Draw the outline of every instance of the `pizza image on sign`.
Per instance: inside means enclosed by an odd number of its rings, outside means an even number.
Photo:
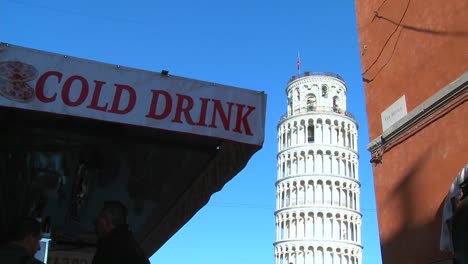
[[[34,90],[27,82],[34,80],[37,76],[37,71],[32,65],[28,64],[18,61],[4,61],[0,63],[0,95],[1,95],[8,99],[20,102],[27,102],[31,101],[34,97]]]

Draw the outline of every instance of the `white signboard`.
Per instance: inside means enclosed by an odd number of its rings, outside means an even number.
[[[195,134],[226,139],[249,144],[262,145],[264,140],[264,134],[266,103],[266,94],[260,92],[174,76],[163,75],[158,73],[117,66],[10,45],[2,43],[0,47],[0,106],[19,108],[94,119]]]
[[[399,120],[407,114],[405,95],[401,97],[390,106],[384,111],[381,114],[382,124],[382,128],[384,132],[386,130]]]

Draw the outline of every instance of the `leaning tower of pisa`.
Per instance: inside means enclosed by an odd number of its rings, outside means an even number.
[[[287,102],[287,113],[281,118],[277,127],[278,133],[278,142],[276,194],[277,199],[275,215],[276,221],[276,240],[274,244],[276,264],[360,264],[362,257],[361,233],[360,192],[360,184],[358,176],[357,123],[352,114],[347,112],[346,101],[347,85],[339,75],[330,73],[304,72],[304,74],[293,76],[286,87]]]

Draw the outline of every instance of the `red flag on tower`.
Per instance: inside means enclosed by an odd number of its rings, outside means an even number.
[[[300,63],[301,65],[300,59],[300,55],[298,52],[297,63],[297,67],[299,73],[300,71]]]

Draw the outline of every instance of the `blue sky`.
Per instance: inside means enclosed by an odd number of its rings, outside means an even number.
[[[276,126],[281,115],[286,112],[285,88],[290,76],[297,73],[296,63],[298,51],[301,55],[301,70],[328,71],[340,74],[348,85],[348,110],[354,114],[359,124],[359,139],[361,192],[363,260],[364,264],[381,264],[376,211],[370,157],[366,147],[369,142],[360,60],[354,1],[323,0],[259,1],[244,0],[230,1],[201,0],[157,1],[144,0],[124,1],[95,0],[65,1],[0,0],[0,41],[22,46],[99,61],[159,72],[163,69],[169,70],[170,74],[266,92],[268,96],[264,147],[254,156],[243,170],[219,192],[212,196],[209,203],[201,210],[151,258],[152,263],[181,263],[226,264],[241,263],[274,264],[275,222],[274,218],[277,144],[276,139]]]

